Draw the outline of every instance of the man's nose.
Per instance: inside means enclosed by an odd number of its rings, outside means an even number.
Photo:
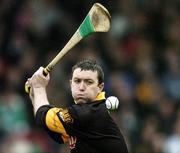
[[[82,81],[79,86],[80,91],[81,90],[85,90],[85,83]]]

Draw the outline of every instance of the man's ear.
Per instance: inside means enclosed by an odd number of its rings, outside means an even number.
[[[98,85],[100,90],[101,91],[102,91],[104,87],[104,83],[102,83]]]
[[[69,81],[71,87],[72,82],[71,78]]]

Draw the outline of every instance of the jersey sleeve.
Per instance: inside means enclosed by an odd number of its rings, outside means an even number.
[[[36,121],[37,125],[38,125],[43,128],[47,132],[49,136],[57,142],[60,143],[66,143],[68,140],[69,139],[69,135],[67,134],[65,129],[63,125],[56,114],[64,110],[61,108],[57,108],[50,105],[44,105],[39,108],[36,114]]]

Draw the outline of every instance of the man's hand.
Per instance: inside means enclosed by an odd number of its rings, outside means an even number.
[[[27,84],[28,84],[30,88],[45,88],[48,84],[50,79],[50,75],[49,74],[46,76],[43,75],[43,69],[45,68],[41,67],[32,75],[32,77],[28,79]]]
[[[49,74],[46,76],[43,75],[43,69],[45,68],[41,67],[32,75],[32,77],[28,79],[26,83],[30,88],[30,90],[29,95],[33,105],[34,109],[34,113],[35,115],[39,107],[41,107],[43,105],[49,104],[47,97],[46,90],[46,86],[48,85],[50,78]]]

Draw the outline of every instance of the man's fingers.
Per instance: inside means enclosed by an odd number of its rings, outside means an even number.
[[[44,69],[45,68],[41,67],[32,75],[32,77],[27,80],[27,84],[30,88],[43,87],[47,86],[48,82],[49,82],[50,78],[49,74],[46,76],[43,75],[43,71]]]
[[[43,73],[44,69],[45,68],[41,66],[34,74],[34,75],[39,76],[45,79],[49,78],[49,73],[45,76]]]

